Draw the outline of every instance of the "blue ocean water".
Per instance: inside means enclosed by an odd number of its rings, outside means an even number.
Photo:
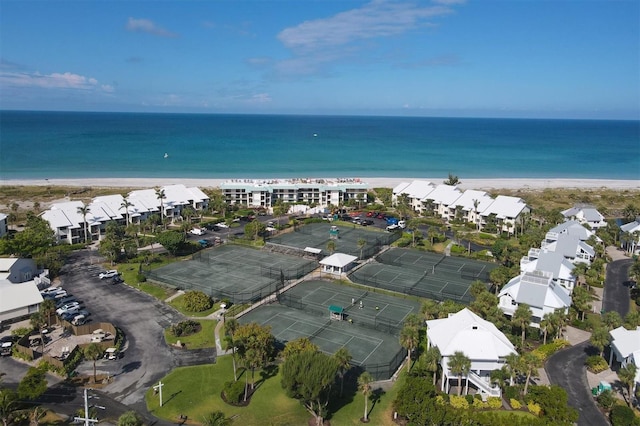
[[[640,121],[504,119],[329,116],[162,114],[0,111],[0,179],[107,178],[163,177],[172,178],[413,177],[446,177],[449,172],[463,178],[546,178],[640,179]]]

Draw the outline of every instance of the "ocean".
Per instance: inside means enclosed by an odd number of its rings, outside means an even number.
[[[112,113],[13,111],[0,111],[0,179],[131,178],[230,178],[439,177],[446,178],[449,173],[465,178],[538,178],[640,179],[640,121],[446,118],[347,116],[243,115]]]

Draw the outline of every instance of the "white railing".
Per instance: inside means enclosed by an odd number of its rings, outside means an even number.
[[[467,376],[468,380],[470,380],[473,384],[477,386],[480,391],[489,395],[490,396],[501,397],[501,389],[497,386],[493,387],[486,381],[481,377],[474,372],[470,371]]]

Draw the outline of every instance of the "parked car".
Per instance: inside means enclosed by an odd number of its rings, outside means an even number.
[[[0,356],[10,356],[12,353],[12,347],[15,340],[13,336],[7,336],[0,338]]]
[[[56,301],[56,308],[59,308],[66,304],[73,303],[78,303],[77,299],[72,295],[68,295]]]
[[[45,296],[43,295],[53,294],[57,293],[61,291],[65,291],[60,287],[56,287],[50,286],[52,287],[49,287],[40,291],[41,295]]]
[[[393,225],[388,225],[386,228],[387,231],[392,232],[397,231],[401,229],[397,224],[391,224]]]
[[[193,235],[199,235],[197,236],[203,235],[207,232],[204,229],[200,228],[194,228],[190,230],[189,233]]]
[[[123,279],[119,276],[121,275],[117,275],[108,280],[109,285],[110,284],[115,284],[122,283],[123,281]]]
[[[361,222],[362,227],[363,226],[372,225],[374,224],[374,221],[370,219],[363,219]]]
[[[78,326],[83,325],[88,321],[87,317],[84,315],[80,314],[76,314],[72,319],[71,321],[72,325]]]
[[[64,289],[60,288],[55,291],[45,292],[47,293],[41,293],[43,299],[51,299],[53,300],[62,298],[66,296],[67,296],[67,292]]]
[[[119,273],[117,270],[107,270],[109,271],[105,271],[99,274],[99,277],[102,281],[102,279],[111,278],[116,276],[120,274]]]
[[[74,313],[80,310],[80,304],[77,302],[72,302],[67,304],[66,304],[57,309],[56,312],[58,315],[62,315],[69,312],[73,309],[75,309]]]

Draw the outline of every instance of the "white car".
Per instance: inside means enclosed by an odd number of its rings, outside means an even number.
[[[387,231],[392,232],[401,229],[398,225],[394,224],[387,226],[386,229]]]
[[[206,231],[204,229],[198,228],[194,228],[189,231],[191,235],[204,235]]]
[[[229,228],[229,226],[224,222],[219,222],[221,223],[217,223],[216,226],[220,228]]]
[[[60,315],[71,312],[76,312],[80,310],[80,304],[77,302],[71,302],[73,303],[66,304],[57,309],[56,312],[59,316]]]
[[[102,281],[102,279],[111,278],[116,276],[120,274],[119,273],[117,270],[109,270],[99,274],[99,277]]]

